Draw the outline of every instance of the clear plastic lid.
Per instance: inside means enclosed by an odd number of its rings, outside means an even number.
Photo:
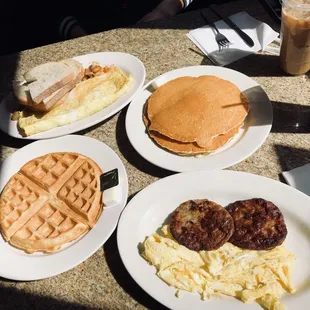
[[[296,10],[309,11],[310,13],[310,0],[279,0],[283,7],[291,8]]]

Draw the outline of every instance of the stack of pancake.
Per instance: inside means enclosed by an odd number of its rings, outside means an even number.
[[[238,87],[226,80],[210,75],[204,75],[198,77],[184,76],[170,81],[156,89],[149,98],[145,106],[144,113],[144,122],[147,128],[148,133],[155,141],[158,145],[174,153],[181,155],[192,155],[208,153],[216,150],[228,142],[237,134],[245,119],[249,111],[249,103]]]

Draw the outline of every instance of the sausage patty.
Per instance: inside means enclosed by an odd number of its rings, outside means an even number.
[[[173,212],[170,223],[170,230],[174,238],[182,245],[191,250],[197,251],[206,250],[215,250],[221,247],[224,243],[228,241],[232,234],[234,229],[233,220],[229,213],[220,205],[212,201],[205,199],[200,200],[190,200],[183,203]]]
[[[229,241],[240,248],[254,250],[269,250],[281,244],[285,239],[287,234],[287,230],[283,215],[278,207],[271,202],[260,198],[255,198],[247,200],[237,201],[227,206],[226,209],[233,218],[235,230]]]

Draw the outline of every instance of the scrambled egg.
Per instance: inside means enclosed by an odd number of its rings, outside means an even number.
[[[284,304],[279,300],[285,291],[292,293],[295,291],[291,281],[291,274],[295,256],[286,249],[284,244],[268,251],[262,251],[244,250],[229,243],[224,244],[220,249],[212,251],[202,251],[198,252],[190,250],[176,242],[170,233],[168,224],[162,228],[163,236],[156,233],[146,239],[144,243],[144,250],[142,255],[149,263],[157,268],[157,276],[168,284],[178,289],[177,297],[181,289],[191,292],[199,293],[204,300],[209,298],[213,295],[223,294],[235,297],[246,303],[253,302],[259,303],[263,308],[273,310],[281,310],[285,309]]]

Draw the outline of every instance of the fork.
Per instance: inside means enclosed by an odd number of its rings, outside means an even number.
[[[226,36],[221,33],[220,32],[213,22],[211,22],[206,18],[202,12],[200,12],[201,15],[207,24],[209,24],[209,26],[211,26],[216,33],[215,36],[216,41],[219,46],[219,49],[224,48],[228,48],[231,43],[227,38]]]

